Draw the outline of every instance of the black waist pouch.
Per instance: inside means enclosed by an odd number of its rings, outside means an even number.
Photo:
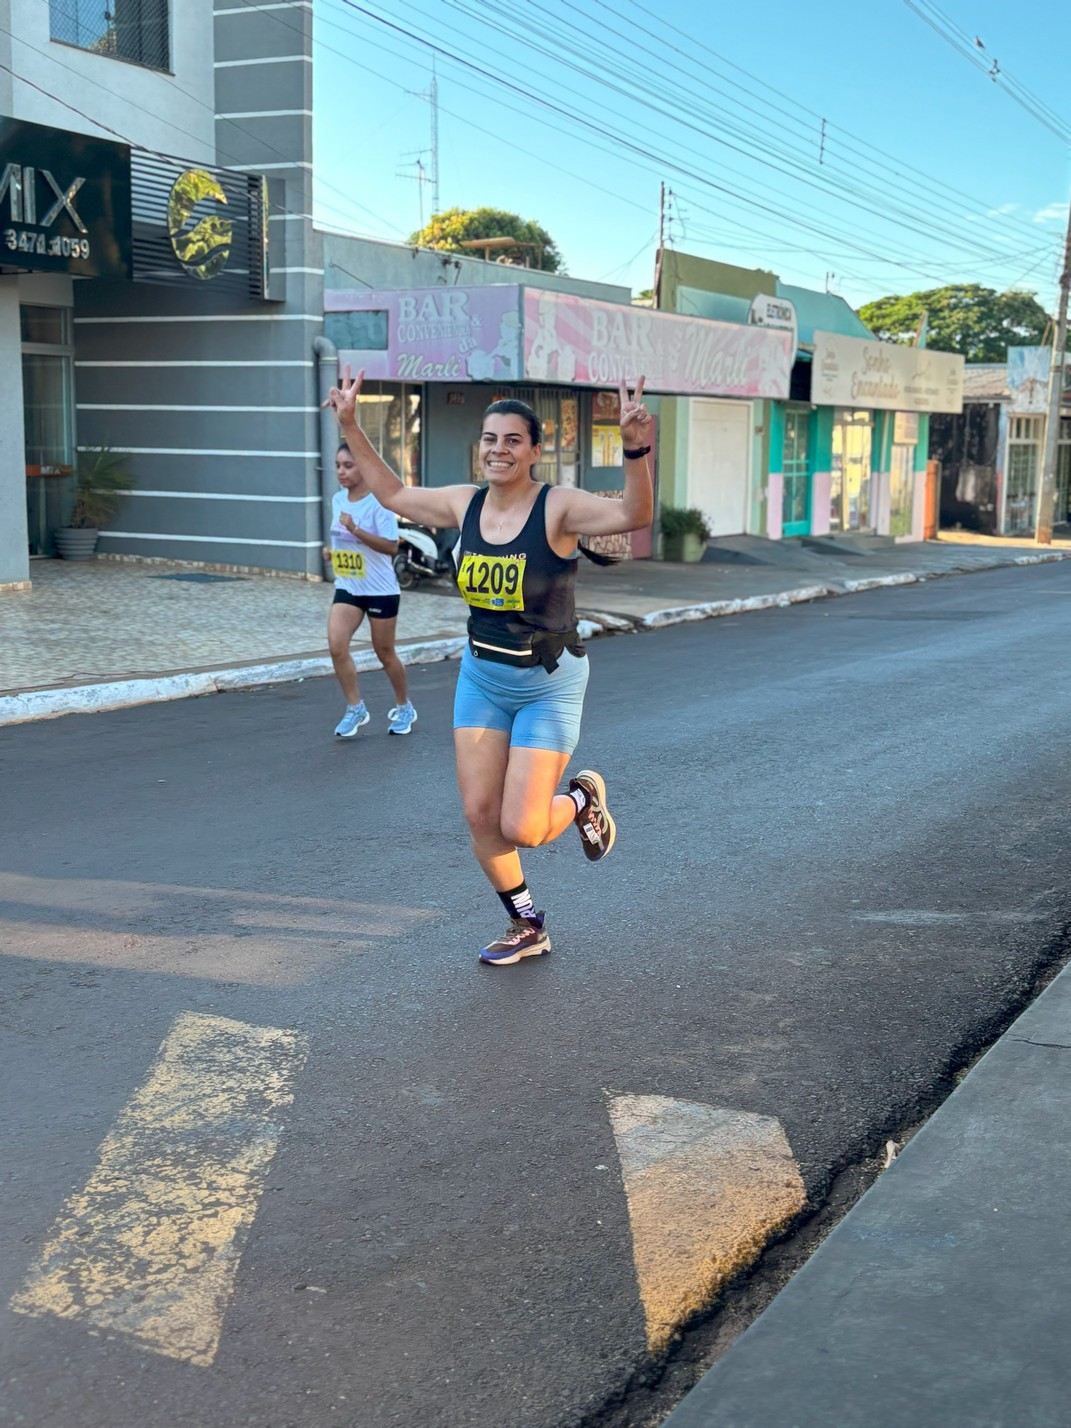
[[[578,656],[584,656],[585,650],[576,628],[562,633],[535,631],[518,634],[510,633],[488,634],[469,629],[469,648],[474,657],[517,668],[532,668],[542,664],[549,675],[556,670],[562,653],[565,649]]]

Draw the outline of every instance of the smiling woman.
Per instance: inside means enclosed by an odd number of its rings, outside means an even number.
[[[575,823],[588,861],[601,861],[615,844],[616,826],[607,808],[605,780],[593,770],[580,770],[563,793],[557,792],[578,738],[589,664],[578,632],[574,598],[579,535],[604,536],[641,528],[652,520],[653,496],[645,440],[652,419],[642,404],[643,377],[631,398],[624,382],[620,386],[620,423],[625,463],[625,488],[622,500],[610,502],[574,488],[545,486],[535,475],[543,453],[541,421],[527,404],[513,399],[494,402],[484,414],[477,450],[480,487],[407,488],[379,456],[357,421],[363,371],[351,380],[348,370],[325,404],[334,410],[360,480],[385,508],[416,523],[460,528],[457,556],[459,590],[469,606],[468,645],[462,657],[454,709],[456,770],[474,855],[510,917],[506,931],[479,951],[482,962],[504,966],[551,951],[545,912],[537,911],[522,871],[518,849],[548,844]]]

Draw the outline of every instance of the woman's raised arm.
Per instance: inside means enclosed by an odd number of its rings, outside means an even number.
[[[363,481],[382,506],[392,511],[403,519],[435,527],[460,527],[467,507],[476,489],[471,485],[430,488],[406,486],[373,447],[357,421],[356,407],[364,375],[363,369],[352,379],[348,366],[339,384],[333,387],[323,405],[334,411],[339,423],[340,437],[347,445]]]

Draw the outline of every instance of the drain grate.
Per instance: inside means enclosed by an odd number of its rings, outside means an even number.
[[[176,581],[191,583],[241,583],[245,578],[200,572],[192,573],[176,573],[150,576],[154,579]]]

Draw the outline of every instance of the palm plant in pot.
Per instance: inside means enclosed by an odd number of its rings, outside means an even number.
[[[72,560],[90,560],[95,552],[101,528],[113,517],[123,494],[134,487],[134,479],[127,469],[128,453],[104,447],[82,449],[75,474],[75,496],[73,508],[67,526],[54,531],[57,550],[61,558]]]
[[[663,560],[678,562],[695,562],[701,560],[711,533],[705,517],[701,511],[695,508],[662,507],[660,514],[660,525],[663,538]]]

